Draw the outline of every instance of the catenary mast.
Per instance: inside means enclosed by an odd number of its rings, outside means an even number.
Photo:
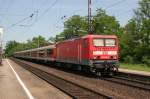
[[[92,5],[92,1],[90,0],[88,0],[88,33],[91,34],[92,34],[92,15],[91,11]]]

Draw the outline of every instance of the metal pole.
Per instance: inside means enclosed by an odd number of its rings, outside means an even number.
[[[0,65],[2,62],[2,52],[3,54],[2,49],[2,41],[3,31],[3,27],[0,27]]]
[[[92,27],[91,14],[91,10],[92,4],[91,0],[88,0],[88,30],[89,34],[93,34],[91,33],[92,31]]]
[[[39,36],[38,38],[38,49],[39,47]]]

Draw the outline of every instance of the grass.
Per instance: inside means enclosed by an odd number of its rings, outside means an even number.
[[[145,71],[150,72],[150,66],[148,67],[147,65],[143,64],[131,64],[121,63],[120,66],[120,68],[129,69],[134,70]]]

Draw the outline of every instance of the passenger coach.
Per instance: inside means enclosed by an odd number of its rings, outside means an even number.
[[[42,47],[28,50],[17,52],[14,54],[14,57],[19,58],[31,60],[43,61],[47,62],[50,61],[52,61],[50,62],[55,61],[55,53],[56,55],[54,48],[55,50],[55,45],[50,45],[48,46]]]

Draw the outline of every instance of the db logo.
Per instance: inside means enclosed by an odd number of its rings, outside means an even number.
[[[109,53],[107,51],[103,51],[104,56],[105,55]]]

